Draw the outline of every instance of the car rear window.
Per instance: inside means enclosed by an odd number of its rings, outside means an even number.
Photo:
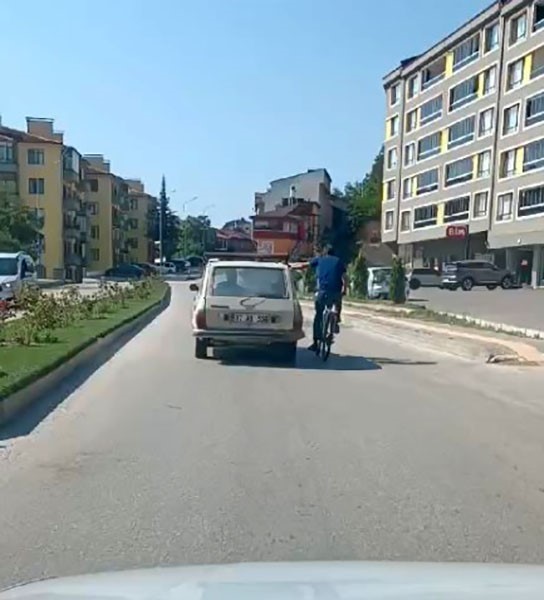
[[[289,298],[284,269],[249,267],[232,267],[214,267],[212,275],[210,295],[228,297],[260,297],[272,299],[280,299]]]

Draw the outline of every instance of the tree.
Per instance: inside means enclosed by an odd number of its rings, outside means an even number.
[[[358,229],[362,224],[371,219],[379,219],[381,215],[384,157],[384,148],[382,147],[374,160],[370,173],[367,173],[362,181],[348,182],[340,196],[346,200],[352,224],[354,229]]]
[[[355,297],[366,298],[368,293],[368,268],[366,259],[362,250],[361,249],[353,262],[349,265],[348,272],[348,277],[352,293]]]
[[[154,232],[154,239],[159,242],[160,236],[161,212],[162,214],[162,230],[163,254],[165,259],[168,260],[177,252],[179,244],[180,236],[181,222],[179,218],[171,208],[169,204],[170,200],[166,192],[166,187],[165,176],[163,175],[161,183],[161,189],[158,202],[152,210],[153,214],[151,219]]]
[[[205,215],[189,216],[181,222],[181,247],[184,256],[196,255],[200,256],[205,252],[212,249],[215,245],[214,234],[209,217]]]
[[[390,300],[397,304],[403,304],[406,300],[406,273],[401,259],[397,256],[393,257],[389,294]]]
[[[19,198],[16,195],[0,192],[0,251],[11,252],[22,250],[29,253],[35,257],[41,237],[40,228],[40,224],[34,211],[30,208],[22,205]]]

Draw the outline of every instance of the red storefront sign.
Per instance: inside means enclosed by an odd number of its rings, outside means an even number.
[[[454,239],[463,239],[467,237],[468,233],[468,227],[465,225],[449,225],[446,229],[446,237]]]

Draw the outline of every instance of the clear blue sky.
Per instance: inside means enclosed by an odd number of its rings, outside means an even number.
[[[213,224],[251,213],[254,191],[265,190],[269,180],[312,168],[327,167],[336,186],[364,176],[383,138],[384,97],[380,79],[403,58],[421,52],[487,5],[490,0],[377,0],[144,0],[3,0],[1,11],[2,92],[0,110],[4,125],[23,128],[25,116],[52,117],[68,141],[84,153],[103,153],[111,160],[113,170],[124,177],[139,176],[151,192],[157,193],[161,176],[165,172],[174,208],[180,210],[183,200],[199,195],[190,210],[197,213],[210,203]]]

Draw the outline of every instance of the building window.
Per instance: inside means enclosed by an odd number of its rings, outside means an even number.
[[[521,58],[508,65],[507,72],[507,90],[511,90],[521,86],[523,77],[523,66],[524,62],[523,58]]]
[[[395,198],[395,180],[390,180],[386,182],[386,200],[391,200]]]
[[[387,155],[387,167],[388,169],[392,169],[396,168],[397,164],[397,148],[392,148],[388,150]]]
[[[497,201],[497,208],[496,221],[503,221],[510,220],[513,215],[513,193],[506,193],[498,196]]]
[[[491,152],[489,149],[478,154],[477,161],[477,177],[480,178],[489,177],[491,173]]]
[[[394,210],[390,210],[385,212],[385,228],[384,226],[385,231],[390,231],[393,229],[394,223]]]
[[[453,124],[448,131],[448,149],[456,147],[469,142],[473,141],[475,132],[475,116],[470,116]]]
[[[470,196],[469,195],[450,200],[445,203],[444,212],[444,222],[447,223],[462,221],[469,219]]]
[[[90,179],[89,182],[90,191],[95,193],[98,192],[99,188],[98,179]]]
[[[511,176],[515,174],[516,149],[512,149],[501,154],[500,171],[500,177],[503,178]]]
[[[89,202],[88,205],[89,214],[95,216],[93,215],[97,215],[99,211],[98,207],[98,203],[94,202]]]
[[[499,44],[499,23],[496,23],[486,28],[485,33],[484,52],[486,53],[498,48]]]
[[[505,108],[504,112],[503,125],[503,135],[511,134],[517,131],[519,124],[519,104],[517,104],[512,106]]]
[[[97,225],[91,225],[90,232],[91,238],[97,240],[100,238],[100,233],[99,226]]]
[[[14,161],[13,145],[10,143],[0,143],[0,163],[13,163]]]
[[[399,116],[395,116],[390,119],[390,137],[394,136],[398,134],[399,122]]]
[[[136,218],[133,218],[129,219],[129,225],[130,229],[134,230],[138,229],[138,219]],[[394,181],[393,182],[394,184]]]
[[[483,78],[483,94],[486,95],[490,94],[494,92],[496,88],[496,81],[497,69],[495,65],[484,71]]]
[[[415,160],[415,143],[410,143],[405,146],[404,165],[407,166],[414,164]]]
[[[394,84],[390,89],[390,102],[391,106],[393,106],[397,104],[399,100],[399,91],[400,87],[399,84]]]
[[[487,191],[483,192],[479,192],[474,195],[474,200],[473,217],[478,218],[485,217],[487,213],[488,197],[488,192]]]
[[[421,76],[421,86],[422,90],[428,89],[430,87],[443,79],[445,75],[446,61],[445,55],[439,59],[430,64],[427,68],[422,69]]]
[[[133,237],[127,239],[127,246],[128,246],[133,249],[137,249],[138,247],[138,239]]]
[[[401,214],[400,226],[400,230],[403,232],[409,231],[410,229],[410,220],[411,212],[409,211],[403,211]]]
[[[543,75],[544,73],[544,47],[542,46],[534,50],[531,54],[531,62],[530,79],[532,80]]]
[[[492,134],[494,127],[494,108],[492,107],[481,112],[479,118],[479,127],[478,136],[481,137]]]
[[[471,180],[473,177],[473,157],[468,157],[453,162],[446,165],[445,174],[445,187],[447,187]]]
[[[138,199],[136,198],[130,198],[129,203],[129,208],[131,211],[135,211],[138,210]]]
[[[525,121],[525,126],[533,125],[540,122],[544,120],[544,92],[540,93],[526,100]]]
[[[537,187],[531,188],[520,191],[517,213],[518,217],[524,217],[536,215],[544,213],[544,186],[539,186]]]
[[[411,178],[406,178],[403,180],[402,187],[402,195],[403,199],[406,199],[411,197],[412,195],[412,191]]]
[[[44,151],[41,149],[27,149],[27,161],[29,165],[43,165],[45,161],[44,160]]]
[[[440,118],[442,116],[442,112],[443,102],[441,95],[430,100],[423,104],[420,108],[420,125],[426,124]]]
[[[414,229],[425,228],[423,227],[435,226],[437,223],[437,205],[426,205],[428,206],[419,207],[414,210],[414,223],[413,225]]]
[[[533,31],[536,31],[544,27],[544,2],[541,0],[536,0],[533,6]]]
[[[449,104],[449,110],[451,111],[459,108],[469,103],[477,98],[478,86],[478,76],[474,76],[454,86],[450,91]]]
[[[453,70],[454,72],[477,59],[479,55],[480,39],[480,34],[478,33],[456,47],[453,51]]]
[[[44,178],[29,178],[28,183],[28,193],[34,195],[40,195],[44,194]]]
[[[523,172],[539,169],[544,166],[544,139],[539,139],[528,144],[524,147]]]
[[[417,175],[416,190],[417,195],[434,191],[438,189],[438,167],[430,170],[423,172]]]
[[[527,15],[524,11],[523,13],[514,18],[511,19],[510,24],[509,41],[509,45],[512,45],[526,38],[527,34]]]
[[[91,248],[90,252],[91,260],[94,262],[98,262],[100,259],[100,253],[98,248]]]
[[[408,84],[408,98],[410,99],[414,97],[418,92],[419,94],[419,77],[418,75],[414,75],[409,79]]]
[[[417,125],[417,110],[418,109],[410,111],[407,115],[406,124],[406,132],[408,133],[416,129]]]
[[[419,160],[423,160],[430,157],[440,153],[441,139],[441,132],[437,132],[423,138],[419,140],[418,145],[418,154],[417,158],[419,162]]]

